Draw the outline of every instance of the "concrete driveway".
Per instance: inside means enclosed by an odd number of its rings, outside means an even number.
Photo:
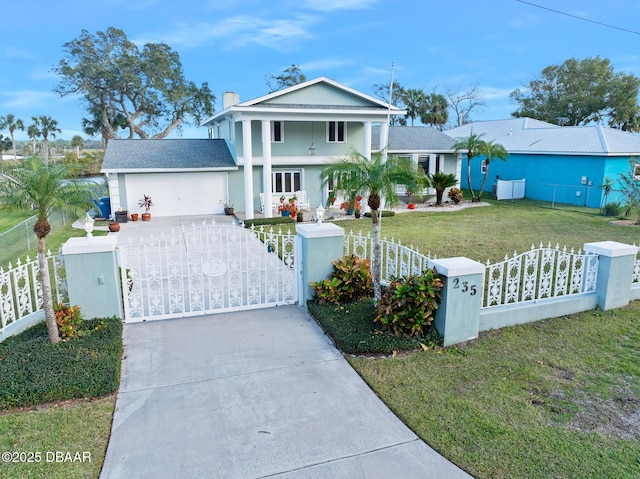
[[[123,369],[110,440],[101,478],[294,478],[467,478],[471,477],[441,457],[398,420],[358,376],[305,311],[296,305],[259,310],[125,325]]]

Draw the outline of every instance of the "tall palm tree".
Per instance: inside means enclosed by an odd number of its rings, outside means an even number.
[[[509,154],[502,144],[496,143],[492,140],[483,143],[478,151],[478,153],[485,156],[484,162],[485,162],[484,174],[480,190],[478,194],[478,199],[480,199],[485,187],[488,176],[489,166],[494,159],[499,159],[505,162]]]
[[[451,187],[455,186],[457,184],[457,180],[454,174],[449,174],[442,172],[437,172],[432,175],[429,175],[427,179],[430,186],[436,189],[436,206],[442,205],[442,200],[445,189]]]
[[[27,128],[27,133],[29,137],[32,141],[32,155],[36,156],[36,143],[37,139],[41,136],[41,133],[38,127],[33,124]]]
[[[49,156],[48,137],[56,138],[56,134],[63,132],[58,126],[58,121],[46,115],[41,115],[37,117],[32,117],[33,124],[29,128],[30,131],[39,133],[35,136],[43,136],[43,142],[44,158],[45,164],[48,164]]]
[[[374,293],[374,298],[377,302],[381,297],[381,261],[380,228],[378,213],[381,207],[381,197],[390,205],[396,204],[398,200],[396,185],[403,185],[416,192],[420,187],[422,171],[410,159],[391,156],[384,162],[382,152],[378,152],[372,160],[357,152],[353,152],[349,157],[341,159],[324,167],[321,173],[321,180],[324,186],[331,183],[336,190],[348,196],[355,194],[361,194],[367,197],[367,203],[371,211],[374,242],[374,250],[372,266]]]
[[[420,120],[423,124],[432,126],[442,130],[448,119],[448,112],[449,104],[446,98],[443,95],[433,92],[425,96],[424,102],[425,106],[423,111],[420,116]]]
[[[7,137],[2,136],[4,135],[0,135],[0,173],[2,172],[3,168],[3,152],[8,150],[11,146],[12,145],[11,140]]]
[[[425,108],[425,92],[420,89],[407,89],[401,91],[400,97],[404,105],[407,112],[406,116],[411,119],[411,126],[414,126],[414,121],[417,117],[421,116]]]
[[[15,142],[14,134],[15,130],[19,130],[24,131],[25,128],[23,120],[15,118],[15,115],[11,114],[7,114],[6,117],[0,119],[0,129],[7,129],[10,134],[12,145],[13,150],[14,160],[17,159],[16,147]]]
[[[0,177],[0,207],[11,210],[34,209],[37,213],[37,220],[33,229],[38,239],[38,251],[39,273],[49,339],[53,344],[60,340],[54,313],[50,280],[46,258],[46,248],[45,239],[51,230],[51,226],[48,220],[49,215],[56,210],[62,210],[74,213],[83,213],[93,206],[92,201],[95,188],[90,182],[70,181],[72,175],[68,165],[52,163],[47,164],[37,157],[32,157],[20,167],[13,167]]]
[[[70,145],[76,148],[76,157],[79,158],[80,156],[80,150],[84,145],[84,141],[80,135],[76,135],[72,137]]]
[[[480,139],[483,134],[478,135],[471,132],[469,137],[456,139],[456,141],[453,146],[456,153],[463,150],[466,152],[467,158],[467,176],[468,188],[470,191],[472,197],[472,201],[479,201],[479,198],[476,197],[471,185],[471,163],[473,158],[483,146],[484,141]]]

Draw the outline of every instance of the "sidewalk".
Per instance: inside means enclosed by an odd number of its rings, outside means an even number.
[[[459,479],[471,477],[437,454],[392,414],[348,364],[304,310],[297,305],[224,314],[125,325],[123,369],[110,440],[101,478],[205,478],[242,479],[272,477],[287,478],[436,478]]]

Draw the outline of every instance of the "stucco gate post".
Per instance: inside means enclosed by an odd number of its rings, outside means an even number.
[[[435,325],[438,330],[444,337],[444,346],[448,346],[477,338],[479,331],[480,310],[482,303],[482,292],[485,266],[480,263],[464,257],[454,257],[456,258],[435,259],[429,261],[429,268],[435,267],[439,274],[445,277],[441,304],[436,312]]]
[[[83,317],[87,319],[113,317],[123,318],[123,306],[116,247],[118,242],[115,236],[71,238],[61,246],[67,277],[67,285],[70,304],[80,306]]]
[[[310,282],[324,280],[333,270],[333,262],[343,256],[345,230],[332,223],[316,223],[314,224],[298,224],[297,229],[298,251],[300,262],[300,283],[298,304],[305,307],[307,300],[313,297],[314,293],[309,284]]]

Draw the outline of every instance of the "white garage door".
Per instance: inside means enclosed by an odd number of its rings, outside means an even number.
[[[138,201],[145,194],[151,196],[153,204],[151,211],[152,216],[172,216],[187,215],[220,214],[224,213],[224,208],[222,202],[227,196],[227,174],[210,172],[192,173],[166,173],[128,174],[125,179],[126,183],[128,207],[129,212],[144,212],[138,205]]]

